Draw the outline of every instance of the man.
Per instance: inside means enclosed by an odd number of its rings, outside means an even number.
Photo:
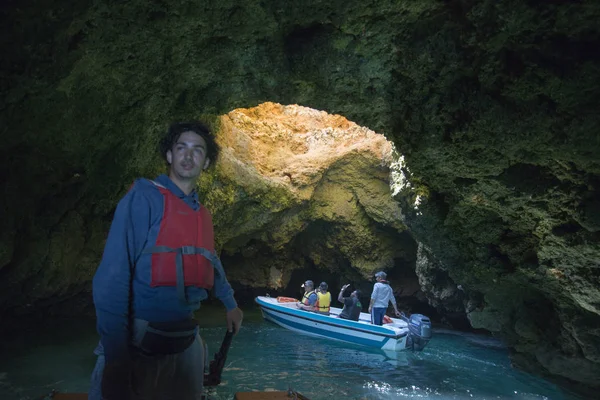
[[[331,295],[328,291],[328,284],[322,281],[317,292],[316,291],[317,297],[317,301],[315,307],[315,311],[321,314],[328,315],[330,314]]]
[[[225,306],[228,330],[238,332],[242,325],[243,313],[238,307],[215,250],[211,215],[199,202],[195,187],[200,174],[216,161],[219,149],[208,127],[198,122],[172,124],[160,144],[161,153],[170,169],[168,175],[160,175],[156,180],[138,179],[118,204],[106,243],[102,260],[93,280],[93,294],[97,317],[97,325],[104,354],[100,354],[93,377],[101,379],[102,399],[107,400],[120,399],[201,399],[203,390],[204,350],[193,313],[208,296],[208,290],[212,289]],[[98,373],[104,361],[104,371]],[[93,383],[90,398],[94,389]]]
[[[393,291],[386,279],[387,277],[386,273],[382,271],[375,273],[376,282],[371,297],[370,304],[368,310],[371,315],[371,322],[376,325],[383,325],[383,318],[388,307],[389,302],[391,302],[395,310],[396,316],[400,317],[400,312],[398,311],[396,301],[393,294]]]
[[[301,302],[297,303],[297,308],[308,311],[315,311],[315,307],[318,299],[318,297],[314,289],[314,284],[312,280],[308,280],[300,287],[304,288],[305,292],[301,301]]]
[[[343,297],[344,291],[351,285],[347,284],[341,288],[338,297],[338,301],[344,304],[343,308],[340,314],[339,313],[339,318],[352,320],[357,321],[359,320],[362,309],[362,305],[360,301],[360,297],[361,293],[360,290],[356,290],[351,293],[350,297]]]

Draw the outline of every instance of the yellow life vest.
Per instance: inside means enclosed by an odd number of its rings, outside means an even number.
[[[331,298],[331,294],[328,292],[325,293],[317,292],[318,299],[316,305],[316,310],[320,312],[327,313],[331,312],[330,311]]]
[[[313,291],[312,291],[305,293],[304,294],[301,302],[305,305],[309,305],[309,298],[311,294],[315,293],[314,289]]]

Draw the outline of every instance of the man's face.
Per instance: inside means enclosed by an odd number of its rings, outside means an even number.
[[[181,134],[171,150],[167,151],[166,158],[170,165],[170,175],[183,180],[194,180],[198,178],[202,171],[209,166],[210,161],[207,157],[207,148],[206,141],[199,135],[190,131],[188,131]]]

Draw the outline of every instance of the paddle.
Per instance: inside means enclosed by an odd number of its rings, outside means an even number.
[[[218,386],[221,382],[221,376],[226,360],[228,351],[230,347],[235,329],[235,325],[231,332],[227,331],[224,338],[219,351],[215,354],[214,359],[210,362],[209,369],[209,373],[204,375],[204,387],[214,386]]]

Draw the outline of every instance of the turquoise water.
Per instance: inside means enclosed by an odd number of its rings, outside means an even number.
[[[434,338],[422,353],[405,353],[394,361],[377,352],[297,334],[262,320],[256,309],[247,311],[242,331],[235,337],[229,353],[222,384],[210,393],[217,400],[233,399],[234,392],[260,390],[286,390],[290,387],[313,400],[331,399],[393,399],[416,398],[447,399],[555,399],[574,400],[579,398],[546,381],[511,368],[506,349],[497,341],[488,337],[445,330],[434,330]],[[98,340],[93,321],[65,321],[57,328],[41,327],[36,335],[24,336],[3,345],[0,363],[0,400],[36,399],[54,389],[66,392],[87,392],[90,374],[96,361],[92,352]],[[209,346],[211,357],[217,351],[224,334],[224,314],[221,310],[205,309],[198,316],[211,323],[204,323],[202,333]]]

